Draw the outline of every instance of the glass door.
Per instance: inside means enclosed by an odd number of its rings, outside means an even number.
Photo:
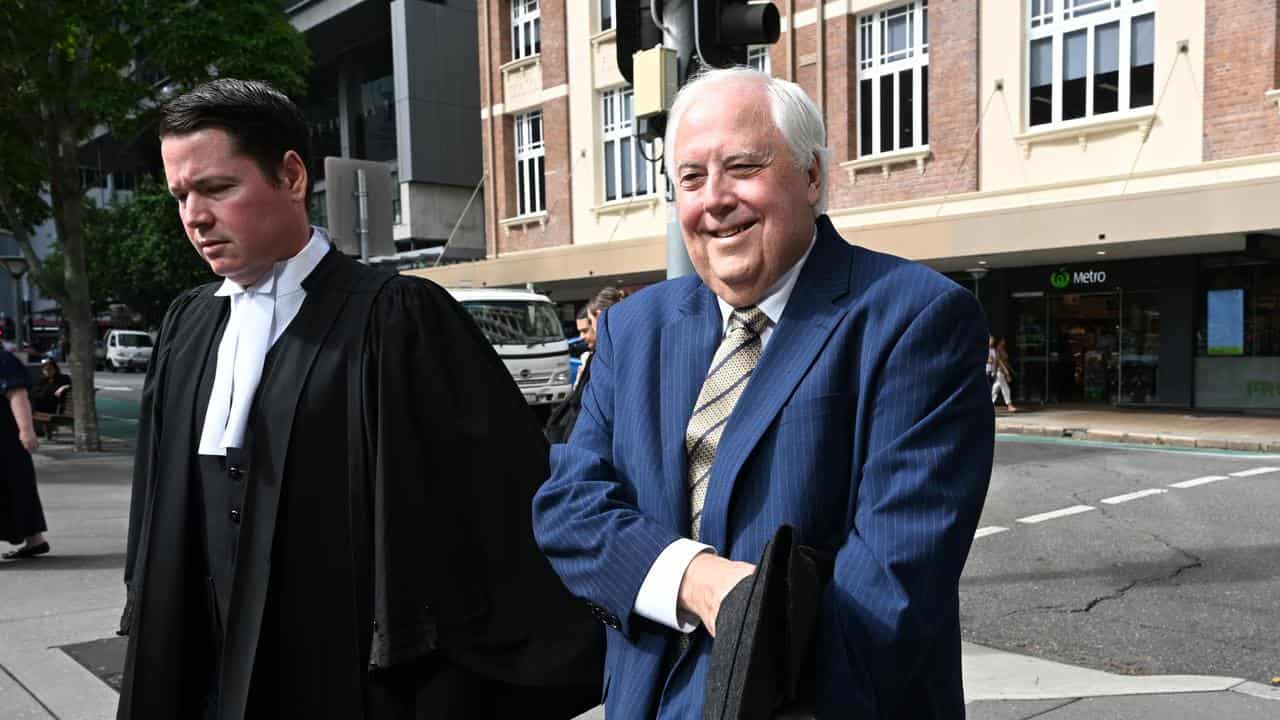
[[[1120,353],[1118,333],[1121,305],[1119,294],[1114,292],[1100,293],[1070,293],[1049,298],[1047,315],[1049,372],[1048,395],[1052,401],[1082,403],[1116,403],[1119,385]]]
[[[1119,403],[1139,404],[1159,401],[1157,382],[1160,351],[1160,328],[1161,320],[1158,292],[1123,292],[1119,338],[1120,350],[1119,377]]]
[[[1044,403],[1050,401],[1048,393],[1048,381],[1049,358],[1046,334],[1048,311],[1044,293],[1017,293],[1012,299],[1015,334],[1011,342],[1007,341],[1011,364],[1014,375],[1012,379],[1012,391],[1015,403]]]

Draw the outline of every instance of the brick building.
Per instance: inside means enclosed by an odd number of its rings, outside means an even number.
[[[1280,0],[857,0],[776,0],[784,28],[778,44],[752,52],[753,64],[802,85],[825,114],[832,159],[828,174],[831,219],[849,242],[923,261],[974,291],[986,307],[993,334],[1007,337],[1015,366],[1015,399],[1026,403],[1066,402],[1280,411],[1280,171]],[[613,0],[483,0],[479,5],[482,144],[486,174],[486,260],[421,272],[446,285],[531,285],[571,308],[601,284],[648,284],[664,277],[666,209],[661,169],[649,161],[662,150],[635,144],[628,90],[614,64]]]

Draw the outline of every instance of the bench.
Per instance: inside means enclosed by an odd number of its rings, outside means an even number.
[[[55,432],[58,427],[68,427],[74,431],[74,425],[71,385],[65,385],[55,390],[55,395],[58,399],[58,404],[55,412],[51,413],[33,411],[32,418],[37,434],[42,435],[52,442]]]

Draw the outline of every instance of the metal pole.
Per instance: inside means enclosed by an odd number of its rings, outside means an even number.
[[[14,315],[13,321],[15,332],[14,340],[17,346],[17,351],[22,351],[24,344],[23,321],[22,313],[21,276],[11,276],[13,280],[13,289],[14,301],[13,305]]]
[[[671,279],[692,274],[695,270],[688,256],[678,218],[677,208],[674,201],[669,199],[667,204],[666,247],[667,269],[666,278]]]
[[[369,231],[368,214],[368,195],[366,174],[363,169],[356,169],[357,189],[356,195],[358,207],[358,224],[357,231],[359,239],[360,257],[362,261],[368,261],[368,235]]]
[[[688,77],[691,67],[695,64],[696,40],[694,33],[694,6],[692,0],[669,0],[662,5],[663,46],[677,50],[677,75],[682,86]],[[679,222],[674,196],[674,185],[670,184],[667,199],[666,254],[668,279],[684,276],[695,272],[688,256]],[[664,156],[674,150],[663,146]]]

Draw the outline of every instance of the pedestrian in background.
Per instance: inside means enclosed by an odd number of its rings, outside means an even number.
[[[0,514],[0,537],[14,545],[22,544],[19,549],[4,553],[2,557],[7,560],[26,559],[49,553],[51,547],[44,536],[47,526],[38,492],[31,454],[38,446],[28,394],[29,378],[25,365],[9,352],[0,349],[0,391],[6,399],[6,409],[0,412]]]
[[[56,413],[62,400],[62,393],[67,392],[62,388],[69,388],[71,384],[70,376],[62,372],[56,361],[47,357],[41,364],[40,377],[31,391],[31,406],[35,412],[48,413]]]
[[[575,387],[580,384],[584,376],[582,370],[590,356],[590,346],[587,340],[587,336],[590,329],[590,320],[588,316],[588,304],[583,305],[576,314],[575,321],[578,337],[570,346],[570,353],[578,364],[578,369],[574,376],[574,383]]]
[[[129,637],[118,712],[120,720],[284,718],[569,718],[599,703],[603,638],[583,604],[572,599],[535,546],[529,514],[533,493],[548,474],[547,443],[505,366],[468,314],[446,291],[428,281],[362,265],[331,246],[323,229],[310,226],[309,130],[298,105],[266,84],[221,77],[167,104],[159,121],[160,150],[169,191],[193,248],[222,280],[184,292],[167,310],[143,390],[125,571],[127,602],[120,630]]]
[[[985,368],[988,383],[993,383],[995,380],[995,370],[997,362],[998,352],[996,348],[996,339],[993,335],[989,335],[989,339],[987,353]]]
[[[1005,338],[1000,338],[996,345],[994,371],[995,377],[991,390],[991,399],[993,404],[996,404],[1001,393],[1010,413],[1018,411],[1012,403],[1009,383],[1013,376],[1008,357]]]
[[[546,424],[545,433],[551,443],[566,443],[571,434],[581,407],[582,397],[585,391],[590,374],[590,362],[594,354],[596,339],[596,328],[602,313],[610,307],[624,299],[627,294],[623,291],[611,286],[605,286],[583,308],[578,324],[583,340],[586,344],[588,350],[582,354],[582,365],[576,378],[573,392],[553,411]]]

